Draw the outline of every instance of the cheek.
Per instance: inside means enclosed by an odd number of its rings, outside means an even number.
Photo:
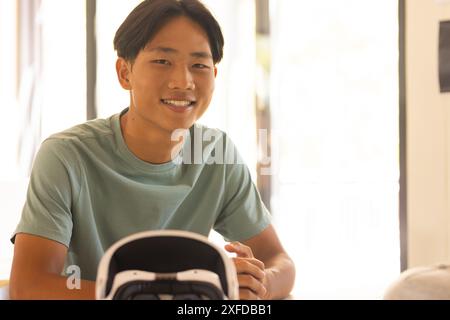
[[[138,79],[135,79],[132,89],[141,95],[147,97],[149,96],[158,95],[159,97],[160,93],[164,90],[164,78],[153,75],[148,75],[150,76],[143,76]]]
[[[202,83],[201,87],[202,89],[202,93],[204,96],[206,98],[210,100],[214,92],[215,88],[215,82],[214,78],[210,78],[212,79],[208,79]]]
[[[214,77],[211,81],[210,90],[210,91],[212,95],[215,89],[215,79]]]

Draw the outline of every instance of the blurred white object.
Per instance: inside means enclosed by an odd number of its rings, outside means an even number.
[[[402,273],[397,281],[394,282],[387,290],[384,297],[385,300],[450,300],[450,264],[441,264],[439,265],[424,267],[418,267],[407,270]]]
[[[0,300],[9,300],[9,286],[7,282],[4,284],[0,284]]]

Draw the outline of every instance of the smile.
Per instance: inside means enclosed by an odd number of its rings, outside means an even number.
[[[183,100],[161,100],[164,104],[173,106],[178,107],[189,107],[195,104],[195,101]]]
[[[160,101],[170,109],[175,112],[181,113],[189,110],[195,105],[195,101],[185,100],[167,100],[163,99]]]

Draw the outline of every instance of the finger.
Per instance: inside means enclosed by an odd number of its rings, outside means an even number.
[[[253,256],[253,254],[250,248],[241,244],[238,242],[232,242],[234,243],[227,244],[225,247],[225,248],[228,252],[232,252],[237,254],[237,256],[242,257],[252,258]]]
[[[251,248],[239,242],[233,242],[226,245],[225,244],[225,249],[229,252],[231,252],[236,253],[238,257],[243,257],[252,258],[254,257]]]
[[[262,281],[265,277],[264,264],[260,261],[256,259],[240,258],[234,258],[233,261],[235,265],[237,274],[242,274],[244,273],[249,274]]]
[[[264,271],[265,269],[265,264],[261,261],[255,258],[246,258],[236,257],[231,259],[234,261],[235,265],[239,263],[243,263],[244,261],[251,264]]]
[[[250,289],[254,294],[260,298],[264,297],[267,291],[264,285],[258,280],[252,276],[247,274],[241,274],[239,275],[238,276],[238,280],[240,289]]]

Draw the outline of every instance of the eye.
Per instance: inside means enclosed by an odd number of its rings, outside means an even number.
[[[209,69],[210,67],[206,65],[202,64],[194,64],[193,67],[199,69]]]
[[[158,60],[153,60],[152,63],[164,65],[170,65],[170,62],[168,60],[162,59],[156,59]]]

